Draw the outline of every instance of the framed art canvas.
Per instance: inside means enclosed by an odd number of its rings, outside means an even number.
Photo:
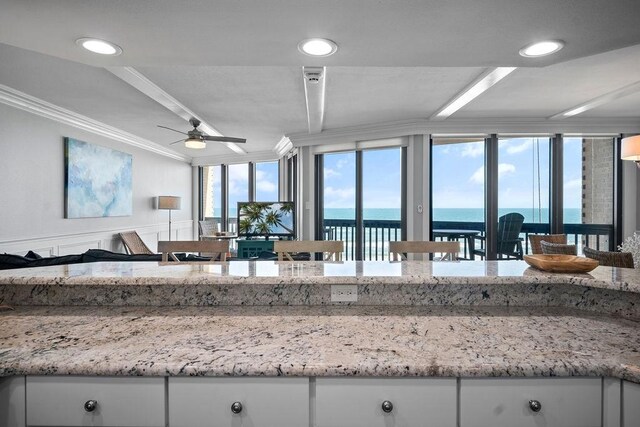
[[[65,147],[65,218],[77,218],[127,216],[132,215],[132,158],[130,154],[66,137],[64,141]]]

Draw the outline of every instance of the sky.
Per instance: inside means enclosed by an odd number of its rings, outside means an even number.
[[[499,179],[498,200],[499,208],[549,208],[549,138],[512,138],[499,140],[498,157],[498,171]],[[437,145],[433,149],[433,203],[435,208],[482,208],[484,204],[484,141]],[[581,138],[564,138],[564,208],[581,208]]]

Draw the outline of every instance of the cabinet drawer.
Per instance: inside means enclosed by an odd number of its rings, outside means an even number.
[[[169,424],[173,427],[197,427],[201,426],[212,427],[225,426],[242,427],[297,427],[309,425],[309,380],[305,378],[253,378],[249,377],[217,378],[170,377],[169,382]],[[232,405],[238,401],[242,406],[238,413],[232,412]]]
[[[640,384],[632,383],[624,381],[622,394],[623,396],[623,423],[624,427],[640,427]]]
[[[549,378],[545,379],[529,378],[496,378],[492,379],[465,379],[461,380],[460,403],[460,427],[510,427],[514,426],[525,427],[551,426],[556,427],[596,427],[601,425],[602,395],[600,378]],[[541,406],[538,413],[531,409],[531,400],[539,402]]]
[[[32,426],[90,426],[165,427],[165,397],[164,378],[128,377],[77,377],[33,376],[27,378],[26,387],[27,425]],[[85,403],[91,399],[97,402],[95,409],[90,412],[85,409]]]
[[[420,426],[437,427],[456,427],[456,379],[376,378],[318,378],[316,384],[316,427],[416,427]],[[384,401],[390,402],[393,406],[390,412],[385,412],[382,407]]]

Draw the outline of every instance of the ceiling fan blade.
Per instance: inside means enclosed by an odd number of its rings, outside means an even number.
[[[188,135],[187,133],[170,128],[165,126],[159,125],[157,125],[157,127],[166,129],[171,130],[175,132],[180,133],[184,135]]]
[[[240,138],[229,137],[215,136],[203,135],[203,139],[205,140],[212,141],[224,142],[239,143],[246,143],[246,139]]]
[[[168,145],[171,145],[181,142],[185,141],[183,140],[185,139],[181,139],[174,142],[172,142]]]

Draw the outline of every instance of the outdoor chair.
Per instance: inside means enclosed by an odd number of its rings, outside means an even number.
[[[500,217],[498,222],[497,239],[497,254],[499,259],[508,258],[523,259],[523,252],[522,243],[523,239],[519,237],[524,219],[523,215],[514,212],[506,214]],[[486,253],[484,248],[483,249],[474,249],[473,253],[480,256],[485,257]],[[475,248],[475,240],[481,240],[484,246],[485,240],[485,236],[476,236],[474,239],[474,248]]]
[[[547,241],[541,241],[542,253],[546,255],[577,255],[577,245],[573,244],[552,243]]]
[[[142,240],[136,231],[130,231],[128,232],[119,233],[119,234],[124,246],[127,253],[131,255],[144,254],[156,254],[150,250]]]
[[[616,252],[600,251],[586,247],[584,247],[583,252],[586,257],[597,260],[601,266],[606,266],[628,268],[634,268],[634,262],[632,253],[628,252]]]
[[[552,243],[565,244],[567,243],[567,236],[564,234],[559,234],[537,235],[531,234],[528,236],[531,247],[531,254],[542,254],[541,241]]]
[[[460,251],[460,242],[454,241],[441,242],[427,241],[393,241],[389,243],[389,252],[391,261],[406,260],[406,254],[410,253],[431,254],[442,254],[439,260],[457,260],[457,257]]]
[[[277,253],[278,261],[294,261],[292,254],[301,252],[318,253],[323,253],[323,260],[326,261],[341,261],[342,253],[344,250],[344,241],[283,241],[274,241],[274,246],[273,250]]]

